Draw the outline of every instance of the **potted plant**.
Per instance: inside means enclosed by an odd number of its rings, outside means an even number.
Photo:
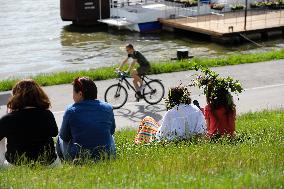
[[[284,7],[284,0],[279,0],[280,8],[283,9]]]
[[[258,8],[257,3],[255,0],[254,2],[250,3],[250,8],[255,9],[253,8]]]
[[[280,5],[279,1],[273,1],[270,6],[269,9],[280,9]]]
[[[224,4],[212,3],[214,4],[210,4],[210,8],[216,10],[222,11],[224,8],[225,7]]]
[[[256,4],[257,8],[262,8],[266,7],[266,2],[257,2]]]
[[[271,1],[271,5],[267,8],[274,9],[280,9],[284,8],[284,0],[276,0],[272,2]]]
[[[185,7],[189,7],[194,6],[194,3],[198,4],[197,3],[195,0],[181,0],[180,3]]]
[[[237,5],[232,5],[231,8],[232,11],[242,10],[246,7],[244,5],[240,4],[235,4]]]
[[[191,0],[189,3],[190,7],[197,6],[198,5],[198,1],[196,0]]]
[[[265,3],[265,7],[270,8],[273,6],[273,2],[268,1],[266,2]]]

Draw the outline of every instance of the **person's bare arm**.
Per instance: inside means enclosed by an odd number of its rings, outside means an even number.
[[[121,70],[126,63],[128,62],[128,58],[127,58],[120,64],[121,65],[117,68],[120,72]]]
[[[137,61],[134,59],[132,63],[130,65],[127,71],[128,72],[130,72],[133,68]]]

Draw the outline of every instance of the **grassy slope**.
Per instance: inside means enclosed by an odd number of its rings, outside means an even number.
[[[151,74],[157,74],[188,70],[192,69],[192,65],[198,63],[196,64],[206,65],[210,67],[217,66],[234,65],[247,63],[251,63],[265,61],[280,59],[284,59],[284,49],[282,50],[263,53],[251,54],[246,54],[232,55],[221,58],[216,58],[212,59],[206,58],[195,58],[190,61],[175,61],[152,64]],[[71,83],[73,79],[79,76],[88,76],[96,80],[104,80],[114,78],[117,76],[114,72],[114,67],[105,67],[103,68],[99,68],[94,70],[71,72],[62,72],[50,74],[43,74],[33,77],[37,82],[43,86],[47,86],[61,84]],[[17,79],[9,79],[0,81],[0,91],[5,91],[10,90],[17,81]]]
[[[284,149],[284,110],[270,112],[250,113],[240,116],[237,121],[238,140],[231,142],[225,141],[221,141],[214,143],[204,140],[185,143],[161,145],[137,146],[133,144],[134,131],[123,131],[116,134],[117,145],[119,158],[116,160],[103,162],[81,166],[74,166],[66,163],[62,168],[53,169],[41,167],[32,168],[20,167],[0,171],[0,188],[93,188],[283,188],[284,184],[284,163],[283,159]]]

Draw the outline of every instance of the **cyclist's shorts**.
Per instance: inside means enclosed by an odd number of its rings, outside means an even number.
[[[139,76],[145,75],[146,73],[150,71],[150,66],[144,66],[142,67],[138,67],[137,70]]]

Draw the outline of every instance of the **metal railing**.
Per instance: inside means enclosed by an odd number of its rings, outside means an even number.
[[[213,12],[209,15],[200,16],[192,17],[197,19],[192,19],[190,16],[182,22],[191,24],[194,26],[213,31],[224,33],[239,31],[245,31],[243,26],[245,22],[244,19],[244,11],[239,11],[237,12],[217,13]],[[246,30],[254,30],[270,28],[279,27],[284,26],[284,9],[276,10],[271,10],[268,9],[264,10],[247,10],[247,17]],[[187,18],[186,16],[183,18]]]

